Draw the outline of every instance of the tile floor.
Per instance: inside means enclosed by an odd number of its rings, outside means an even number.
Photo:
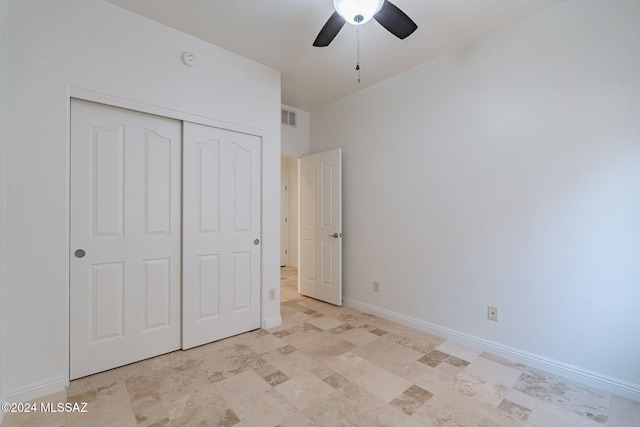
[[[268,331],[258,330],[186,351],[179,351],[73,381],[68,390],[43,398],[38,402],[87,402],[87,413],[7,414],[1,427],[28,426],[258,426],[262,427],[349,426],[586,426],[640,426],[640,403],[632,401],[468,347],[345,307],[340,308],[298,295],[296,291],[296,269],[283,268],[281,290],[283,325]]]

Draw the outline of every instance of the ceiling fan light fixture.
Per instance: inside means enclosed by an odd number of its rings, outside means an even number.
[[[334,0],[334,6],[336,11],[349,23],[353,25],[361,25],[372,19],[373,17],[382,7],[384,0]]]

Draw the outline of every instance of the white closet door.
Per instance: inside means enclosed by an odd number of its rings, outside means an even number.
[[[260,137],[184,122],[183,127],[183,336],[182,345],[185,349],[255,329],[260,328],[260,276],[261,160],[261,142]]]
[[[73,100],[71,104],[71,200],[70,223],[71,242],[70,275],[70,379],[77,378],[171,351],[180,348],[181,325],[180,312],[181,303],[180,224],[181,122],[173,120],[87,102]]]

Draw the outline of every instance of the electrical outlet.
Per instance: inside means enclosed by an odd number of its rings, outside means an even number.
[[[373,284],[373,291],[375,292],[379,292],[380,283],[378,281],[374,281]]]
[[[275,300],[276,296],[276,289],[274,288],[270,288],[268,291],[268,299],[271,300]]]
[[[487,309],[488,320],[497,321],[498,321],[498,314],[497,307],[488,306]]]

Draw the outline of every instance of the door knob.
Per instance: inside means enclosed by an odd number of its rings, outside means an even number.
[[[254,241],[254,245],[257,245],[255,246],[259,245],[260,241],[259,239],[255,239]]]
[[[340,235],[336,232],[328,236],[334,238],[338,238],[339,236]]]
[[[86,252],[82,249],[79,249],[75,251],[74,254],[76,258],[83,258],[85,256]]]

